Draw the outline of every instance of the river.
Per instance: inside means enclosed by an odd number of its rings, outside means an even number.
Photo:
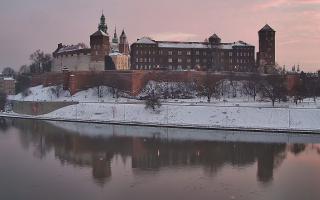
[[[175,199],[229,199],[258,200],[282,199],[298,200],[302,199],[315,200],[320,199],[320,135],[298,135],[274,133],[236,132],[207,130],[159,128],[130,126],[38,121],[34,120],[15,120],[5,120],[0,125],[0,200],[7,200],[66,200],[109,199],[107,200],[136,199],[168,200]]]

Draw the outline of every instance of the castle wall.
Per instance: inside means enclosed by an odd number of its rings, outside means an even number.
[[[111,71],[82,71],[57,73],[49,73],[32,77],[32,86],[43,84],[45,86],[63,84],[65,89],[69,89],[72,94],[90,88],[101,85],[104,85],[112,87],[116,87],[122,91],[126,91],[132,95],[138,95],[148,82],[152,80],[159,82],[195,82],[200,83],[205,81],[216,82],[224,79],[241,80],[247,80],[252,75],[245,73],[209,73],[202,71],[148,71],[144,70],[126,71],[109,70]],[[287,88],[291,94],[299,80],[296,76],[291,75],[286,77],[287,84]]]
[[[55,72],[61,72],[64,67],[68,68],[71,71],[88,71],[89,69],[90,62],[91,58],[90,54],[75,54],[71,55],[60,55],[54,58],[53,61],[53,66],[52,71]]]

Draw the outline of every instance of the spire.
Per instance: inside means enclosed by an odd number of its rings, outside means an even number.
[[[116,29],[116,25],[115,27],[114,36],[112,40],[113,43],[118,43],[118,38]]]
[[[103,13],[103,10],[102,13],[100,20],[100,24],[98,26],[98,30],[100,30],[104,32],[105,33],[107,33],[107,26],[105,22],[105,17]]]
[[[124,29],[123,29],[120,37],[122,38],[126,38],[126,35]]]

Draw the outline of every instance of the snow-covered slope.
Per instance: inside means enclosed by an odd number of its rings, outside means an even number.
[[[55,111],[43,116],[48,117],[68,119],[94,120],[103,121],[138,123],[147,123],[161,125],[177,125],[194,126],[240,128],[258,128],[277,129],[320,130],[320,109],[299,109],[277,108],[242,107],[232,107],[193,105],[179,105],[169,104],[163,105],[158,111],[146,110],[144,105],[139,103],[135,104],[92,103],[80,103],[80,104],[69,106]]]

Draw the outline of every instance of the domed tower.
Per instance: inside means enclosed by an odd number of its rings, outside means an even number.
[[[120,37],[119,50],[119,52],[123,54],[128,55],[130,54],[129,45],[127,38],[127,37],[124,30],[123,30]]]
[[[219,38],[217,34],[213,34],[210,38],[209,36],[209,43],[213,45],[219,45],[221,42],[221,38]]]
[[[105,17],[103,13],[102,14],[102,15],[100,19],[100,22],[98,26],[98,30],[100,30],[104,32],[105,33],[107,33],[107,26],[105,22]]]
[[[259,67],[263,67],[274,66],[275,64],[275,35],[276,31],[275,31],[267,24],[258,32],[259,38],[259,51],[257,55],[257,60]]]
[[[98,27],[98,30],[90,36],[91,56],[91,63],[93,67],[91,67],[95,70],[100,69],[104,69],[104,66],[105,56],[110,54],[110,39],[108,34],[107,33],[107,26],[105,22],[105,18],[103,14],[102,15],[100,19],[100,23]]]

